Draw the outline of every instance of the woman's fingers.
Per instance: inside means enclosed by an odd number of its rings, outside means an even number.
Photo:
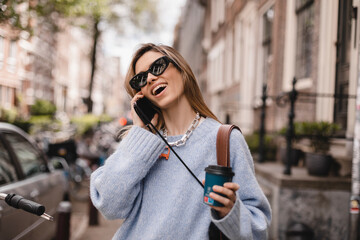
[[[224,184],[224,186],[213,186],[213,191],[215,192],[211,192],[209,196],[216,201],[224,205],[223,207],[219,207],[211,206],[212,208],[216,210],[221,218],[222,218],[228,214],[231,210],[235,203],[236,199],[236,192],[240,187],[237,183],[229,182]],[[219,194],[223,194],[224,196],[219,195]]]
[[[139,117],[134,109],[134,107],[133,107],[136,101],[143,97],[144,97],[144,96],[141,91],[137,93],[136,93],[132,99],[131,102],[131,111],[133,122],[133,124],[141,127],[145,127],[145,125]]]
[[[234,190],[232,191],[237,191],[240,187],[237,183],[231,182],[226,182],[224,185],[225,188],[228,188]]]
[[[209,195],[211,198],[218,202],[223,204],[225,208],[226,207],[230,207],[231,208],[235,202],[230,199],[230,198],[222,196],[213,192],[212,191]]]
[[[133,106],[136,101],[145,96],[143,94],[140,90],[139,92],[137,92],[134,96],[131,101],[131,106]]]
[[[224,205],[223,207],[212,206],[210,207],[217,211],[220,218],[222,218],[226,216],[231,210],[234,204],[234,202],[228,198],[221,196],[213,192],[211,192],[209,196],[216,201]]]
[[[234,190],[224,187],[218,186],[214,186],[213,189],[213,191],[224,195],[233,202],[237,201],[236,200],[236,195],[234,191]]]

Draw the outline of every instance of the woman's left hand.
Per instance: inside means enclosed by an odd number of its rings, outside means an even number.
[[[216,201],[217,201],[223,204],[225,206],[221,207],[211,206],[212,208],[218,212],[220,218],[224,217],[230,212],[236,201],[236,191],[241,187],[236,183],[232,182],[228,182],[223,185],[224,186],[219,186],[217,185],[213,186],[213,191],[215,192],[211,192],[209,196]],[[226,197],[217,194],[215,193],[220,193],[226,196]]]

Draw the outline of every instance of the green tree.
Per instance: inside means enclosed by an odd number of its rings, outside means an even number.
[[[40,24],[46,24],[52,27],[52,30],[58,30],[57,21],[59,17],[68,15],[69,10],[77,5],[79,1],[77,0],[0,0],[0,24],[6,24],[14,29],[14,30],[25,31],[32,35],[36,26],[35,23]]]
[[[33,27],[29,18],[23,17],[25,15],[32,16],[36,16],[38,21],[51,25],[54,31],[59,30],[58,19],[63,18],[67,20],[72,24],[83,28],[92,36],[92,49],[90,57],[91,67],[91,73],[89,83],[89,96],[84,100],[90,114],[93,107],[92,95],[97,61],[96,62],[99,39],[105,28],[112,28],[121,32],[123,24],[131,24],[135,27],[144,31],[150,31],[156,29],[157,19],[157,13],[156,8],[157,4],[157,0],[36,0],[0,0],[0,23],[6,23],[17,29],[27,31],[32,33]],[[24,5],[25,3],[26,7],[21,9],[20,6]],[[99,25],[103,25],[102,29]]]
[[[104,29],[110,27],[121,32],[122,24],[132,24],[137,27],[147,31],[153,29],[157,21],[156,4],[156,0],[127,0],[129,1],[121,0],[79,0],[75,7],[69,8],[70,11],[67,12],[68,17],[72,18],[74,24],[81,24],[81,26],[89,31],[92,35],[93,42],[90,59],[91,61],[91,72],[89,84],[89,94],[85,101],[89,113],[91,113],[93,106],[92,95],[94,82],[94,78],[96,70],[96,64],[98,45],[99,39]],[[99,25],[103,23],[103,29]]]
[[[52,103],[49,101],[41,99],[36,99],[35,103],[32,105],[31,106],[30,111],[32,116],[46,115],[53,116],[56,112],[56,106]]]

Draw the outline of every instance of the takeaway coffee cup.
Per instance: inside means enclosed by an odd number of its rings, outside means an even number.
[[[231,167],[227,167],[218,165],[209,165],[209,166],[205,168],[206,175],[205,176],[204,198],[204,203],[208,205],[215,206],[222,206],[224,205],[216,201],[209,197],[209,194],[214,191],[212,189],[214,185],[223,186],[223,184],[227,182],[231,182],[234,175],[234,174]],[[222,194],[216,193],[218,194],[223,196]]]

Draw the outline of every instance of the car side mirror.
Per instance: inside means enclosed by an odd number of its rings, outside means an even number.
[[[50,164],[53,169],[59,170],[63,170],[68,171],[69,169],[69,168],[68,164],[64,158],[54,156],[49,159]]]

